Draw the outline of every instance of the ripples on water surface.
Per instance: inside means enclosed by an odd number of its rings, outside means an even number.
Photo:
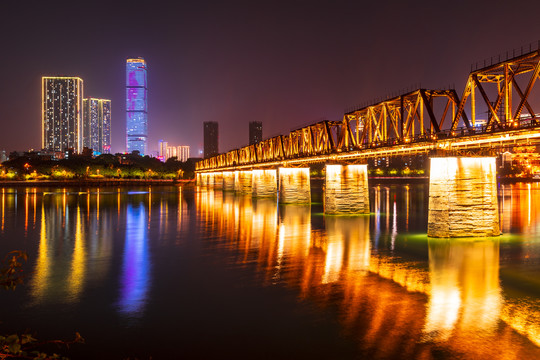
[[[88,341],[67,353],[76,359],[175,358],[370,359],[461,359],[540,359],[540,187],[537,183],[499,186],[502,237],[471,240],[427,239],[427,184],[381,184],[370,188],[371,216],[323,216],[321,189],[314,189],[312,206],[278,205],[276,201],[199,188],[174,187],[77,189],[5,188],[0,194],[0,251],[25,250],[29,253],[26,284],[15,291],[0,294],[0,330],[4,333],[31,329],[39,339],[69,339],[78,330]]]

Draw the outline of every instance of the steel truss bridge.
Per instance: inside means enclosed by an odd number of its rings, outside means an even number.
[[[535,144],[540,143],[540,123],[529,101],[531,93],[540,73],[540,41],[538,50],[528,52],[473,71],[469,74],[461,99],[455,90],[437,90],[419,89],[346,113],[341,121],[323,121],[294,130],[285,135],[276,136],[252,145],[233,150],[199,161],[196,166],[196,172],[224,171],[282,166],[302,166],[310,163],[338,161],[348,163],[364,163],[370,158],[407,155],[419,153],[434,153],[459,155],[474,154],[495,154],[503,147]],[[471,118],[466,115],[465,109],[469,105]],[[478,115],[480,108],[484,109],[481,120]]]

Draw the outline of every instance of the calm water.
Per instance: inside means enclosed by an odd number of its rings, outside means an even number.
[[[321,189],[314,189],[312,206],[278,205],[275,200],[265,200],[204,189],[171,187],[64,189],[1,189],[0,254],[17,249],[29,252],[25,285],[0,295],[0,332],[5,333],[30,329],[38,339],[70,339],[77,330],[88,342],[63,352],[75,359],[216,359],[344,359],[355,358],[378,359],[540,359],[540,184],[505,185],[500,187],[501,226],[504,235],[496,239],[448,240],[426,238],[428,184],[381,184],[370,187],[371,216],[323,216]]]

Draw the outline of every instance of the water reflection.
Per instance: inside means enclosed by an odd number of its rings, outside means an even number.
[[[140,316],[145,304],[148,292],[149,280],[150,263],[148,251],[148,236],[146,222],[146,213],[144,205],[141,203],[137,206],[128,203],[126,214],[126,226],[125,245],[123,263],[121,281],[121,288],[120,309],[123,313]]]
[[[499,284],[499,240],[496,238],[477,241],[467,240],[449,240],[430,238],[428,242],[429,246],[429,268],[431,289],[426,320],[426,325],[424,331],[428,339],[438,341],[447,340],[457,327],[462,334],[472,333],[486,335],[492,335],[497,329],[502,303],[501,290]]]
[[[239,253],[238,262],[256,258],[266,278],[266,286],[286,285],[299,288],[299,298],[318,302],[324,307],[337,305],[346,334],[359,339],[361,349],[376,358],[432,358],[431,346],[443,346],[451,355],[468,354],[473,357],[489,355],[494,358],[521,358],[528,348],[515,345],[520,341],[514,330],[519,329],[513,316],[505,316],[508,312],[499,282],[499,238],[477,239],[473,241],[445,240],[414,236],[410,240],[398,229],[409,226],[411,194],[407,185],[401,198],[390,187],[375,187],[374,246],[371,240],[369,216],[324,216],[324,229],[314,227],[314,215],[310,206],[278,205],[271,201],[265,202],[253,201],[248,197],[237,197],[230,194],[221,196],[210,191],[198,195],[197,208],[206,228],[214,233],[213,238],[227,239],[229,249]],[[396,245],[410,242],[425,243],[428,260],[412,260],[381,252],[377,245],[379,239],[388,238],[392,254]],[[535,342],[530,324],[528,332],[520,331]],[[526,313],[529,319],[535,313]],[[416,208],[424,206],[417,203]]]
[[[37,259],[34,271],[34,276],[31,282],[32,294],[35,300],[40,302],[60,299],[65,302],[77,302],[80,298],[87,272],[87,257],[86,232],[82,220],[81,208],[78,203],[73,205],[74,213],[69,211],[69,207],[61,208],[51,206],[61,201],[56,196],[49,196],[43,200],[41,210],[41,226]],[[61,202],[65,202],[67,194],[63,193]]]

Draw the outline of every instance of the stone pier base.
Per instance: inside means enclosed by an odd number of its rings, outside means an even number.
[[[205,187],[209,185],[208,184],[209,178],[208,173],[197,173],[197,180],[196,182],[197,186]]]
[[[221,172],[215,172],[213,178],[213,187],[216,189],[221,189],[223,184],[223,173]]]
[[[222,174],[222,189],[225,191],[234,191],[235,172],[229,171],[224,171]]]
[[[496,166],[494,157],[450,157],[446,158],[431,158],[429,196],[428,237],[487,237],[500,235],[497,193]]]
[[[326,165],[325,195],[324,200],[324,212],[327,214],[369,214],[369,195],[368,184],[367,165]]]
[[[310,168],[279,168],[279,203],[311,203],[310,178]]]
[[[277,197],[277,170],[273,169],[269,169],[267,170],[252,170],[252,191],[254,197]]]
[[[238,170],[234,172],[234,189],[236,192],[243,193],[250,193],[252,190],[252,171],[248,171],[244,170],[238,171]]]

